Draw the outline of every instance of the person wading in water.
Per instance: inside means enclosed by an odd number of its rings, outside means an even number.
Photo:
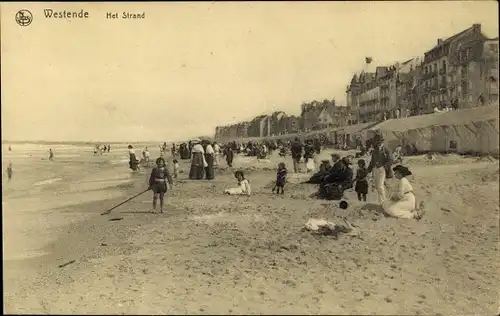
[[[136,156],[132,145],[128,145],[129,157],[129,167],[134,171],[139,171],[139,162]]]

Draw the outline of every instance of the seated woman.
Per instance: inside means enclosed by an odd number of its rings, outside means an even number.
[[[233,174],[238,181],[238,187],[234,188],[227,189],[223,192],[229,195],[245,195],[249,196],[251,193],[251,187],[248,180],[247,179],[246,180],[242,171],[237,171]]]
[[[332,167],[329,160],[322,160],[319,168],[320,170],[311,176],[309,180],[303,183],[314,184],[320,184],[325,176],[329,173]]]
[[[345,190],[352,187],[353,177],[353,172],[350,166],[352,163],[352,156],[348,156],[341,159],[340,163],[335,171],[335,172],[328,174],[323,180],[320,185],[318,194],[320,198],[332,200],[337,200],[341,199]]]
[[[395,177],[400,180],[397,195],[392,197],[393,203],[389,202],[385,202],[383,205],[384,212],[391,217],[410,219],[409,218],[420,220],[425,212],[423,209],[423,203],[417,208],[415,195],[412,186],[406,177],[412,174],[409,169],[401,165],[396,165],[393,169]]]

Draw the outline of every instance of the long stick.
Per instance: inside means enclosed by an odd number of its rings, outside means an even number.
[[[115,206],[101,214],[102,215],[106,215],[110,213],[111,211],[124,204],[141,195],[150,190],[149,188],[145,190],[128,199],[121,203]]]

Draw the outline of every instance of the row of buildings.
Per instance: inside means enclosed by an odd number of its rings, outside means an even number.
[[[324,100],[323,102],[315,101],[301,104],[301,116],[289,115],[282,111],[277,111],[271,114],[258,116],[248,122],[243,122],[231,125],[216,127],[215,138],[219,140],[230,140],[238,138],[274,136],[321,129],[331,127],[338,127],[351,124],[351,112],[349,107],[336,105],[334,100]]]
[[[373,72],[363,72],[353,75],[346,91],[347,106],[337,106],[334,100],[315,101],[301,104],[301,116],[288,115],[281,110],[268,115],[261,115],[250,121],[216,128],[215,138],[221,140],[250,137],[260,137],[278,135],[370,122],[413,115],[432,113],[436,107],[465,108],[498,102],[498,66],[498,38],[490,39],[482,33],[480,24],[473,24],[471,27],[446,39],[437,39],[436,45],[421,57],[416,57],[394,65],[377,66]],[[367,58],[367,63],[372,61]]]
[[[432,113],[436,107],[467,108],[480,105],[498,102],[498,38],[490,39],[482,33],[480,24],[473,24],[471,27],[446,39],[437,39],[435,46],[429,50],[421,57],[412,58],[404,62],[388,66],[377,66],[374,72],[362,72],[358,74],[354,74],[347,88],[347,104],[351,109],[354,116],[354,121],[365,122],[400,116]]]

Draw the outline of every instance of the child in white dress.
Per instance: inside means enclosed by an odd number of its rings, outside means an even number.
[[[251,187],[249,181],[245,179],[244,175],[242,171],[236,171],[234,174],[235,178],[239,179],[238,180],[238,186],[237,188],[233,188],[227,189],[223,192],[226,194],[231,195],[245,195],[249,196],[251,193]]]

